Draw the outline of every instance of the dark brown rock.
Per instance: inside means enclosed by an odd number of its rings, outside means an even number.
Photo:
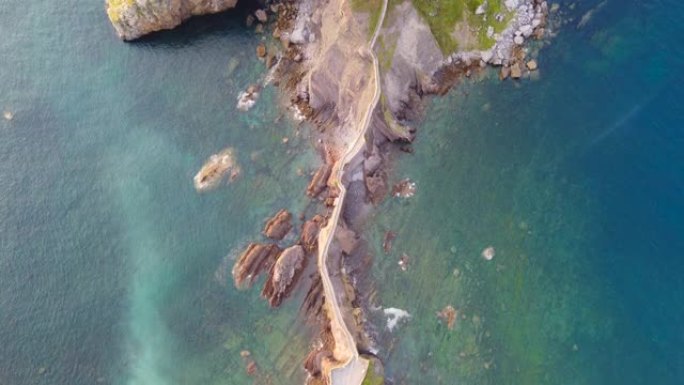
[[[302,245],[307,252],[312,252],[316,249],[317,245],[318,234],[325,221],[324,217],[320,215],[316,215],[310,220],[304,223],[302,227],[301,238],[300,240]]]
[[[271,218],[267,222],[263,230],[263,235],[269,238],[276,240],[282,240],[293,227],[291,223],[292,216],[291,213],[284,209],[282,209]]]
[[[251,286],[260,273],[271,268],[281,250],[277,245],[271,244],[263,244],[251,243],[244,252],[240,255],[233,268],[232,273],[236,287],[241,288]]]

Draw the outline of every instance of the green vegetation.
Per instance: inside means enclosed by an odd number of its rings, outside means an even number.
[[[487,36],[487,30],[490,25],[496,33],[502,31],[510,18],[510,14],[503,4],[503,0],[411,0],[414,6],[430,27],[441,49],[445,54],[453,52],[459,49],[487,49],[495,42]],[[474,11],[485,2],[487,2],[483,15],[476,15]],[[495,20],[498,13],[504,17],[502,21]]]
[[[371,360],[368,367],[366,375],[362,383],[362,385],[383,385],[384,383],[384,377],[376,373],[374,365],[374,362]]]

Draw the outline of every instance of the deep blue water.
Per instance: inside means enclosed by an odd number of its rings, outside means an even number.
[[[13,121],[0,120],[0,384],[249,384],[239,352],[246,348],[276,383],[301,384],[300,364],[309,343],[297,324],[296,302],[272,313],[258,297],[258,290],[237,293],[221,274],[225,259],[257,233],[265,217],[281,207],[301,209],[305,178],[296,177],[296,169],[312,167],[307,141],[295,137],[293,127],[272,104],[276,94],[271,88],[248,114],[235,111],[235,95],[264,72],[252,54],[259,37],[243,27],[245,8],[224,16],[197,19],[182,28],[127,45],[119,41],[109,26],[100,1],[25,2],[0,0],[0,109],[14,111]],[[378,226],[398,229],[395,251],[413,256],[408,274],[399,273],[394,256],[379,256],[375,267],[383,305],[409,309],[413,318],[387,337],[387,370],[397,384],[684,384],[684,166],[684,89],[684,27],[681,23],[684,4],[674,0],[609,0],[583,28],[576,28],[579,18],[599,1],[562,2],[562,19],[569,20],[539,56],[540,77],[517,84],[488,80],[464,85],[445,98],[433,100],[415,146],[416,154],[399,159],[395,178],[410,177],[418,182],[418,195],[407,203],[389,199],[379,212]],[[238,182],[203,196],[193,191],[191,178],[207,157],[228,146],[236,147],[245,173]],[[434,313],[450,302],[466,316],[451,333],[437,321]],[[484,264],[478,253],[491,243],[498,251],[492,264]]]

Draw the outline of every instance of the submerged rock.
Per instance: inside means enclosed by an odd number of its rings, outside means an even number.
[[[227,148],[219,153],[212,155],[195,176],[194,181],[195,188],[199,191],[205,191],[213,188],[217,186],[225,175],[229,173],[229,181],[232,181],[239,176],[241,170],[235,159],[234,150],[231,148]]]
[[[458,313],[454,307],[450,305],[446,305],[441,311],[437,312],[437,317],[446,323],[449,330],[452,330],[455,325]]]
[[[107,0],[106,3],[108,16],[119,37],[125,40],[132,40],[152,32],[176,27],[191,16],[215,13],[232,8],[236,5],[237,0]]]
[[[276,240],[282,240],[293,227],[291,223],[292,216],[291,213],[284,209],[282,209],[271,218],[267,222],[264,228],[263,233],[266,237]]]

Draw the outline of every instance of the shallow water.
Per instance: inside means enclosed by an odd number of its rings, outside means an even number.
[[[273,383],[301,383],[301,363],[309,341],[296,324],[298,311],[295,303],[273,314],[255,290],[238,293],[232,286],[230,257],[260,231],[265,217],[283,207],[301,211],[307,179],[296,176],[297,167],[309,171],[315,158],[302,136],[295,136],[296,127],[275,108],[275,91],[269,88],[248,115],[235,109],[237,93],[260,78],[264,72],[253,51],[259,37],[243,27],[245,8],[227,15],[197,19],[182,28],[127,45],[117,40],[106,19],[102,3],[4,2],[0,8],[0,51],[0,107],[15,112],[13,121],[0,120],[0,346],[0,382],[4,384],[48,383],[53,384],[215,384],[249,383],[239,351],[249,349],[263,374],[274,376]],[[236,183],[202,195],[195,192],[191,178],[209,156],[228,146],[236,147],[243,173]],[[287,135],[291,139],[286,146],[280,140]]]
[[[245,8],[220,16],[196,19],[181,28],[126,45],[116,39],[99,2],[22,2],[7,0],[0,5],[0,108],[14,111],[15,118],[0,125],[0,384],[250,384],[239,351],[249,349],[263,376],[276,384],[302,383],[301,362],[309,346],[305,327],[298,324],[296,300],[273,312],[258,297],[258,289],[238,293],[230,281],[231,256],[258,233],[265,217],[283,207],[301,212],[306,178],[296,176],[298,167],[309,171],[316,158],[290,122],[274,107],[275,91],[269,88],[250,113],[235,110],[236,94],[264,73],[252,50],[259,38],[243,27]],[[581,15],[598,2],[581,1],[572,12],[566,4],[561,8],[572,21],[540,55],[540,79],[516,84],[491,80],[465,85],[447,97],[433,100],[412,154],[398,159],[394,177],[415,179],[419,190],[414,198],[386,200],[369,229],[376,251],[375,273],[383,306],[409,310],[413,317],[382,337],[388,375],[397,384],[556,384],[680,384],[684,378],[682,286],[684,243],[684,168],[681,108],[682,90],[681,4],[673,0],[609,2],[581,29],[574,28]],[[191,178],[208,156],[228,146],[237,147],[243,174],[235,183],[206,194],[195,193]],[[459,319],[451,332],[434,315],[449,303],[459,310]],[[385,229],[399,232],[392,255],[385,256],[379,247]],[[401,272],[396,262],[403,252],[411,256],[408,272]],[[482,260],[480,252],[490,244],[497,250],[493,261]]]
[[[417,183],[417,196],[404,200],[394,198],[386,202],[370,227],[376,250],[376,274],[382,306],[406,309],[413,317],[393,332],[381,331],[388,372],[395,384],[559,384],[680,384],[684,379],[682,284],[684,245],[684,189],[684,131],[680,105],[683,55],[680,39],[682,28],[673,15],[683,7],[676,2],[609,2],[580,30],[575,25],[582,15],[599,2],[578,2],[574,10],[563,4],[564,18],[574,20],[563,26],[553,44],[541,51],[539,79],[516,84],[492,79],[467,84],[445,98],[433,100],[415,146],[415,155],[401,155],[393,172],[397,181],[408,176]],[[451,331],[435,314],[448,304],[458,309],[459,318]],[[380,244],[387,229],[398,232],[391,255],[384,255]],[[487,246],[494,246],[497,255],[489,262],[480,255]],[[397,263],[404,252],[409,258],[409,270],[403,273]]]

